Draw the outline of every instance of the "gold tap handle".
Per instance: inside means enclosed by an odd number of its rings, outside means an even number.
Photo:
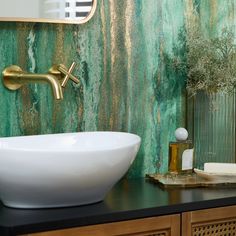
[[[64,87],[65,87],[69,79],[70,79],[74,82],[78,84],[79,83],[80,83],[79,79],[77,79],[73,74],[72,76],[72,72],[74,69],[76,64],[77,63],[73,62],[70,67],[68,71],[63,65],[59,65],[58,68],[59,71],[65,75],[65,76],[62,82],[61,86]]]

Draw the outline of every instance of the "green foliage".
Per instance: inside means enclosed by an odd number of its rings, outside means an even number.
[[[187,33],[183,29],[179,34],[178,46],[174,46],[174,57],[169,61],[176,72],[187,78],[186,85],[188,92],[193,95],[200,90],[204,90],[210,93],[219,91],[224,92],[232,92],[236,83],[236,45],[234,42],[235,38],[233,32],[228,29],[223,29],[220,36],[212,39],[205,38],[200,32],[200,30],[191,31]]]

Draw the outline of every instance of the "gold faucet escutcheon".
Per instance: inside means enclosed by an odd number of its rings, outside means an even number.
[[[63,89],[66,85],[69,79],[76,83],[77,83],[81,82],[73,75],[72,76],[72,72],[75,67],[75,63],[74,61],[68,70],[67,69],[64,65],[61,64],[56,66],[53,66],[49,71],[49,73],[42,74],[38,74],[30,73],[23,71],[19,66],[13,65],[10,66],[4,69],[3,73],[2,71],[3,77],[3,83],[5,87],[11,90],[17,90],[23,85],[30,83],[39,83],[46,82],[50,84],[52,89],[53,94],[55,98],[55,99],[59,100],[63,99],[63,92],[62,87]]]

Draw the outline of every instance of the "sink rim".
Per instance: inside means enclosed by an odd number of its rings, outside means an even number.
[[[86,153],[101,152],[113,150],[118,150],[127,147],[129,147],[137,143],[141,143],[141,137],[136,134],[128,132],[112,131],[83,131],[81,132],[57,133],[51,134],[44,134],[34,135],[20,136],[4,137],[0,138],[0,150],[6,152],[16,151],[21,152],[33,152],[46,153],[44,152],[51,153],[59,152],[62,153],[69,153],[67,152],[76,153]],[[22,144],[22,147],[14,147],[14,143],[9,143],[8,146],[1,145],[1,141],[12,142],[14,139],[14,141],[18,139],[22,140],[23,139],[29,139],[33,138],[38,139],[45,137],[45,138],[51,136],[49,137],[55,136],[64,137],[68,136],[68,139],[72,134],[72,136],[79,135],[89,135],[91,134],[95,134],[99,135],[100,134],[123,135],[130,136],[134,138],[131,142],[131,140],[126,144],[119,145],[118,147],[112,145],[100,148],[98,147],[93,148],[92,146],[88,147],[88,149],[73,149],[70,147],[65,147],[65,149],[59,149],[55,148],[47,149],[36,147],[24,147],[25,144]]]

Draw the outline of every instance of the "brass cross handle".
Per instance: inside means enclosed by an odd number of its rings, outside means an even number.
[[[69,79],[70,79],[74,82],[78,84],[79,83],[80,83],[79,79],[78,79],[73,75],[72,74],[73,71],[75,67],[76,63],[74,61],[69,68],[67,71],[67,68],[63,65],[59,65],[57,69],[63,74],[66,76],[64,77],[62,82],[61,85],[64,88],[65,87]]]

